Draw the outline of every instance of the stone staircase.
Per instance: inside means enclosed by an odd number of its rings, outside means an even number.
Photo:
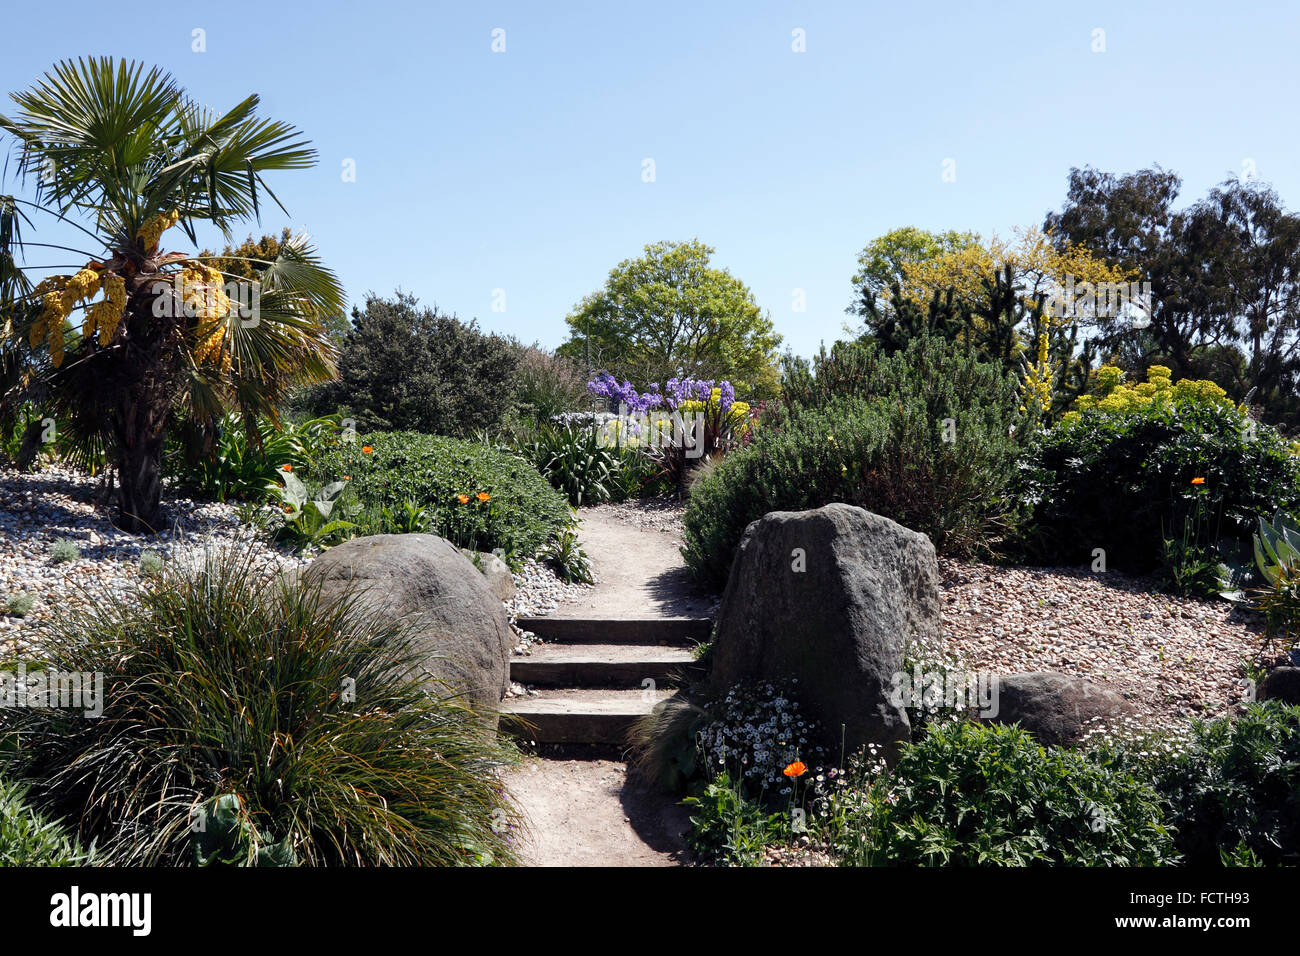
[[[691,648],[709,638],[712,621],[707,618],[659,618],[631,620],[540,617],[518,619],[518,625],[545,640],[527,655],[512,657],[510,679],[539,693],[507,699],[502,704],[502,728],[536,744],[622,745],[634,720],[650,712],[658,702],[672,696],[675,683],[700,672]]]

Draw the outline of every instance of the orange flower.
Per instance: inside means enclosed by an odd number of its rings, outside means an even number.
[[[1195,477],[1191,480],[1191,484],[1196,485],[1202,485],[1206,482],[1204,477]]]
[[[283,506],[283,511],[286,513],[292,513],[293,509],[290,505]]]
[[[349,475],[344,474],[343,479],[346,481],[350,481],[350,475]]]
[[[801,761],[797,760],[783,769],[783,774],[788,777],[797,778],[807,772],[807,766]]]
[[[364,445],[361,449],[362,453],[367,454],[371,454],[373,451],[373,447],[369,445]]]
[[[485,492],[479,492],[476,496],[477,500],[481,502],[485,502],[490,500],[490,495]]]
[[[293,468],[292,464],[286,464],[282,466],[282,470],[286,472],[292,472]]]
[[[461,494],[457,496],[458,500],[461,504],[467,504],[470,500],[468,496],[469,495]]]

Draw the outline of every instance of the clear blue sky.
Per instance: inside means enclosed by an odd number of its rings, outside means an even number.
[[[11,4],[5,12],[0,92],[26,88],[57,59],[95,53],[140,59],[167,68],[198,100],[222,109],[257,91],[265,114],[297,124],[321,152],[318,168],[270,179],[292,216],[264,211],[263,232],[289,225],[308,229],[354,299],[400,288],[485,327],[554,346],[564,339],[564,316],[620,262],[651,241],[697,237],[716,248],[715,262],[748,283],[790,346],[804,355],[841,334],[857,253],[868,240],[900,225],[1006,232],[1061,205],[1069,167],[1089,164],[1118,173],[1158,163],[1183,175],[1186,203],[1251,161],[1289,207],[1300,206],[1297,45],[1300,5],[1268,2],[1091,3],[573,2],[172,3],[133,17],[126,8],[63,1]],[[194,28],[206,30],[206,53],[192,52]],[[493,29],[505,29],[506,52],[492,53]],[[942,182],[943,160],[955,160],[956,182]],[[805,289],[807,311],[793,311],[793,290]],[[805,31],[806,53],[791,50],[795,29]],[[641,179],[645,158],[655,160],[656,181]],[[356,161],[356,182],[341,180],[347,159]],[[492,309],[495,289],[505,290],[505,312]],[[1092,52],[1097,28],[1104,30],[1105,53]]]

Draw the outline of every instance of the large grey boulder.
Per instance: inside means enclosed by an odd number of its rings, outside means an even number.
[[[493,593],[502,601],[509,601],[516,595],[516,585],[508,564],[493,552],[477,552],[463,548],[461,553],[477,567],[484,577]]]
[[[905,707],[891,700],[891,690],[911,640],[936,641],[940,632],[939,573],[933,547],[928,537],[855,506],[832,504],[806,512],[773,512],[750,524],[741,540],[719,612],[714,641],[711,688],[718,693],[743,680],[797,680],[795,693],[805,711],[819,721],[837,756],[842,736],[847,755],[867,743],[881,744],[889,756],[911,733]]]
[[[326,551],[303,572],[308,583],[320,582],[323,594],[330,597],[351,586],[361,590],[360,601],[381,613],[414,621],[417,649],[421,654],[420,668],[433,684],[442,682],[486,714],[495,714],[508,685],[509,655],[514,642],[505,609],[477,568],[452,543],[432,534],[400,534],[355,538]],[[436,693],[447,693],[443,686],[431,686]]]
[[[1119,693],[1082,678],[1047,672],[1001,675],[997,682],[995,701],[996,713],[986,718],[999,723],[1018,723],[1044,746],[1070,746],[1078,743],[1089,730],[1109,720],[1130,714],[1134,709]]]

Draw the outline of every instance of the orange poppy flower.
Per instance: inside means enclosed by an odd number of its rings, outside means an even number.
[[[784,768],[783,773],[785,776],[795,778],[801,776],[807,772],[807,766],[801,761],[797,760]]]
[[[292,472],[293,468],[292,464],[286,464],[282,466],[282,470],[286,472]]]
[[[470,501],[468,495],[461,494],[457,496],[458,500],[461,504],[466,504]]]
[[[481,502],[485,502],[490,500],[490,495],[485,492],[479,492],[476,496],[477,500]]]
[[[1196,485],[1202,485],[1206,482],[1204,477],[1195,477],[1191,480],[1191,484]]]
[[[348,481],[350,481],[350,475],[345,475],[343,476],[343,480]]]
[[[371,454],[373,451],[373,447],[369,445],[364,445],[361,449],[362,453],[367,454]]]

